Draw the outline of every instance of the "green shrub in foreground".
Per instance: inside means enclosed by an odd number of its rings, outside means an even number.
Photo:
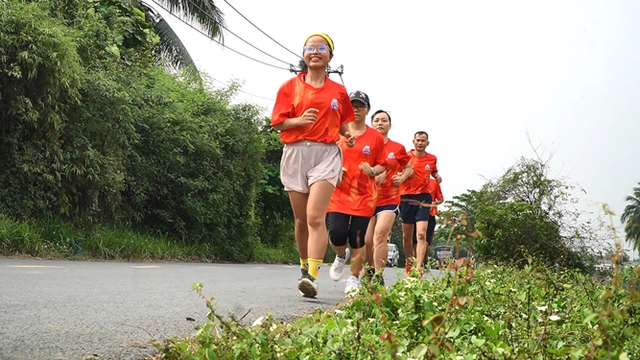
[[[640,268],[617,270],[608,285],[603,285],[584,275],[574,271],[555,272],[531,266],[520,269],[486,264],[475,272],[469,268],[453,272],[434,282],[419,280],[415,278],[400,279],[387,290],[366,286],[361,296],[347,301],[328,312],[317,312],[292,322],[277,322],[269,315],[259,324],[247,328],[234,319],[225,319],[216,312],[212,299],[205,299],[210,310],[209,319],[193,338],[168,340],[158,346],[164,359],[250,358],[255,359],[541,359],[628,359],[640,356],[640,307],[636,290]],[[202,284],[193,286],[202,296]]]

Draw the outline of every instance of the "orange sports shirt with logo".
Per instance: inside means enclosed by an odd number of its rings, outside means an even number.
[[[304,140],[315,142],[334,143],[340,140],[339,129],[342,124],[353,121],[355,117],[348,94],[344,86],[333,81],[327,77],[323,86],[316,88],[306,83],[303,79],[307,72],[303,72],[284,83],[279,89],[272,114],[271,126],[281,123],[287,119],[301,116],[308,108],[315,108],[319,110],[317,121],[310,125],[291,128],[280,132],[281,141],[286,144]]]
[[[430,191],[432,199],[433,204],[434,203],[438,200],[442,200],[443,196],[440,185],[435,179],[431,178],[430,179]],[[430,211],[430,216],[436,216],[438,212],[438,211],[437,207],[432,207]]]
[[[401,186],[401,195],[418,194],[425,194],[430,193],[430,180],[432,172],[437,172],[437,159],[435,155],[427,153],[423,156],[417,156],[414,149],[408,153],[411,158],[410,162],[413,168],[414,174],[407,179]]]
[[[387,175],[384,181],[378,185],[378,195],[377,206],[394,205],[400,205],[400,191],[399,187],[394,185],[392,178],[395,175],[403,171],[403,167],[411,160],[405,148],[402,144],[389,139],[384,146],[383,152],[386,158],[387,165],[386,170]]]
[[[386,165],[386,161],[383,150],[384,148],[384,140],[381,134],[377,131],[367,126],[365,132],[357,137],[354,147],[349,148],[346,144],[346,139],[342,138],[338,143],[343,152],[343,168],[344,168],[342,181],[335,189],[328,208],[328,212],[337,212],[349,215],[371,217],[375,210],[377,198],[377,186],[374,177],[364,172],[360,167],[361,163],[366,162],[371,166],[380,165]]]

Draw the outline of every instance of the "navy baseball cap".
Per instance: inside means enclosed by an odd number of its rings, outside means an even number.
[[[358,101],[364,104],[367,108],[371,108],[369,98],[367,94],[361,91],[355,91],[349,94],[349,96],[351,101]]]

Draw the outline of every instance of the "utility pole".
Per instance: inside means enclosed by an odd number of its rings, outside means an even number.
[[[344,72],[344,67],[343,65],[337,66],[339,67],[334,70],[328,64],[326,72],[329,77],[331,73],[332,74],[338,74],[343,85],[344,85],[344,82],[342,76]],[[298,66],[291,64],[290,65],[289,71],[296,74],[296,75],[303,71],[307,71],[307,67],[303,60],[301,59],[298,65]]]

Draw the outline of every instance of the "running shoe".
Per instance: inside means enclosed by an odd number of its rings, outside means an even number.
[[[344,292],[345,294],[350,295],[356,294],[358,292],[360,285],[360,281],[358,277],[352,275],[351,274],[347,280],[346,285]]]
[[[347,246],[345,254],[343,258],[337,255],[336,254],[334,261],[329,270],[329,274],[330,278],[334,281],[340,281],[344,276],[345,265],[350,256],[350,250]]]
[[[302,276],[299,280],[298,284],[298,288],[303,297],[310,298],[315,298],[318,293],[318,285],[316,279],[308,273],[304,274],[304,272]]]

